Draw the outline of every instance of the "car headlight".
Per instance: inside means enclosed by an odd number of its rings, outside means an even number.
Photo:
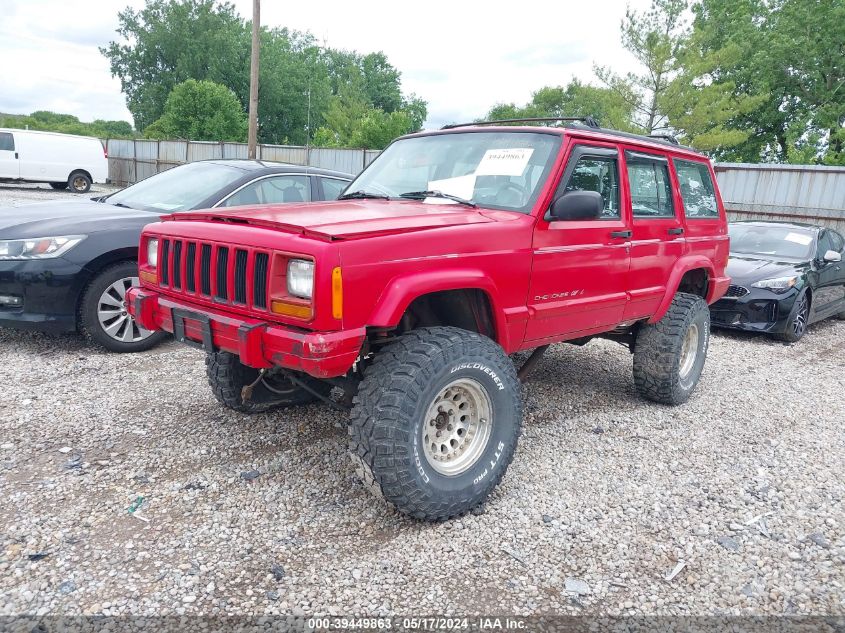
[[[63,236],[9,240],[0,240],[0,260],[19,260],[55,258],[64,254],[84,239],[86,235],[73,235],[69,236]]]
[[[752,284],[752,287],[766,289],[776,292],[784,292],[793,287],[797,284],[798,276],[786,276],[788,277],[783,277],[761,280]]]
[[[159,240],[154,238],[152,239],[148,239],[147,243],[146,260],[148,265],[154,268],[157,267],[158,250]]]
[[[296,259],[292,259],[288,262],[287,275],[287,290],[289,295],[306,299],[311,299],[313,292],[314,268],[314,262],[306,260]]]

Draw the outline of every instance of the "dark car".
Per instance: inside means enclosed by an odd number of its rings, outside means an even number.
[[[787,342],[797,342],[805,333],[808,325],[832,316],[845,319],[845,265],[842,261],[845,250],[845,238],[835,230],[809,224],[752,221],[730,223],[729,230],[731,240],[730,257],[727,271],[732,280],[726,295],[710,307],[713,326],[767,333]]]
[[[0,210],[0,326],[58,332],[80,331],[91,340],[114,352],[126,352],[146,350],[160,341],[164,333],[142,329],[126,311],[124,298],[127,289],[137,282],[137,252],[141,228],[166,214],[197,209],[268,203],[304,202],[336,199],[351,179],[352,175],[314,168],[248,160],[213,160],[185,164],[156,175],[108,196],[81,201],[60,200]]]

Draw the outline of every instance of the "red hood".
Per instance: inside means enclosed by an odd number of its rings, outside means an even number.
[[[427,204],[417,201],[345,200],[315,203],[233,207],[228,209],[213,209],[185,212],[167,216],[166,220],[196,220],[228,222],[268,227],[308,235],[326,240],[351,239],[390,233],[397,233],[452,226],[493,222],[511,213],[490,211],[484,212],[461,205],[445,204]]]

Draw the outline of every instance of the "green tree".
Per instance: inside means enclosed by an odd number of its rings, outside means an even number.
[[[643,68],[643,72],[631,73],[621,76],[608,67],[595,66],[594,71],[602,82],[635,109],[639,125],[648,133],[667,127],[667,90],[677,70],[677,57],[684,38],[683,14],[687,7],[687,0],[652,0],[650,8],[641,13],[628,9],[621,26],[622,44],[633,55]]]
[[[576,79],[572,79],[566,86],[547,86],[533,93],[531,101],[521,107],[514,104],[498,104],[489,111],[485,118],[489,120],[516,118],[547,117],[579,117],[592,116],[603,126],[626,131],[640,131],[634,120],[635,110],[631,101],[616,91],[608,88],[597,87],[582,83]]]
[[[142,10],[127,8],[120,12],[117,32],[126,42],[111,42],[100,50],[109,59],[112,75],[120,78],[122,89],[127,98],[127,106],[134,118],[136,127],[141,131],[163,114],[167,98],[176,85],[188,79],[209,80],[225,85],[240,95],[248,95],[248,80],[250,37],[248,28],[230,3],[211,0],[149,0]]]
[[[203,140],[245,141],[247,132],[247,118],[236,95],[225,86],[209,81],[198,81],[190,79],[175,87],[167,99],[162,117],[145,129],[145,136],[152,138],[175,138]]]

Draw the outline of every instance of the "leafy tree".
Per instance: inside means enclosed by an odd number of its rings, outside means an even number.
[[[248,75],[250,51],[250,36],[247,26],[230,3],[211,0],[148,0],[144,8],[136,11],[129,7],[120,12],[118,34],[126,39],[127,43],[111,42],[100,50],[110,61],[112,75],[120,78],[122,89],[127,98],[127,106],[134,118],[136,127],[141,130],[161,116],[168,96],[176,85],[188,79],[209,80],[226,85],[240,95],[248,93]]]
[[[621,27],[623,46],[634,56],[644,69],[642,73],[630,73],[622,77],[607,67],[595,66],[594,71],[602,82],[635,109],[639,123],[646,133],[667,127],[667,103],[666,94],[677,68],[677,57],[684,38],[683,14],[687,7],[687,0],[652,0],[650,8],[641,14],[628,8]]]
[[[48,131],[104,138],[132,138],[133,134],[132,126],[127,121],[118,121],[96,120],[91,123],[81,122],[76,116],[48,111],[36,111],[29,115],[13,115],[0,113],[0,127]]]
[[[555,87],[547,86],[533,93],[531,101],[524,106],[518,106],[512,103],[495,105],[484,118],[491,120],[517,118],[548,117],[576,117],[593,116],[603,126],[626,131],[637,131],[638,127],[634,121],[634,107],[630,101],[613,89],[597,87],[582,83],[576,79],[572,79],[568,85]]]
[[[247,118],[236,95],[225,86],[208,81],[198,81],[190,79],[175,87],[167,99],[162,117],[146,128],[145,135],[149,138],[177,138],[201,140],[245,141],[247,132]]]

